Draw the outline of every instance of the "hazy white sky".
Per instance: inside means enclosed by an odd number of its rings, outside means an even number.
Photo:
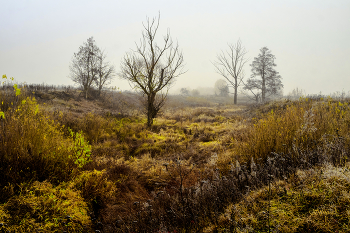
[[[88,38],[93,36],[98,46],[107,52],[107,59],[119,70],[121,59],[125,53],[135,48],[135,42],[141,38],[142,22],[146,22],[146,16],[154,17],[161,13],[160,27],[158,33],[159,42],[169,27],[172,39],[177,40],[182,51],[188,72],[177,79],[174,90],[184,87],[196,88],[214,86],[215,81],[220,78],[211,63],[219,52],[227,48],[227,43],[234,43],[240,38],[248,52],[247,56],[250,60],[246,66],[246,79],[251,74],[249,65],[259,53],[260,48],[267,46],[276,57],[277,70],[283,78],[285,94],[297,87],[304,89],[309,93],[320,93],[327,94],[337,91],[350,91],[350,0],[229,0],[225,1],[217,0],[186,1],[182,0],[171,1],[161,0],[121,0],[115,1],[61,0],[57,1],[45,0],[0,0],[1,13],[0,26],[0,73],[15,78],[19,82],[57,84],[73,84],[69,77],[69,64],[73,55]],[[124,90],[130,88],[128,83],[117,78],[111,84]]]

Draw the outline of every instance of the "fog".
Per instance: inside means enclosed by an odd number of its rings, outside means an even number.
[[[276,69],[283,78],[284,90],[286,94],[298,87],[309,93],[321,93],[326,94],[338,91],[350,92],[350,0],[315,0],[305,1],[299,0],[287,1],[273,0],[261,1],[257,0],[239,1],[164,1],[160,0],[140,1],[9,1],[1,0],[0,41],[0,73],[15,78],[17,82],[59,84],[74,84],[69,78],[69,64],[73,55],[88,38],[93,36],[97,45],[107,53],[107,59],[119,70],[121,60],[125,53],[135,49],[135,42],[139,42],[146,17],[157,17],[160,11],[160,26],[157,35],[160,43],[168,28],[173,39],[178,42],[184,56],[186,73],[179,77],[171,89],[175,94],[182,87],[193,89],[210,90],[221,76],[216,73],[212,63],[219,52],[228,48],[227,43],[236,43],[239,38],[247,51],[248,62],[245,68],[246,79],[251,74],[249,65],[262,47],[267,46],[276,57]],[[115,78],[111,85],[124,90],[130,89],[128,82]]]

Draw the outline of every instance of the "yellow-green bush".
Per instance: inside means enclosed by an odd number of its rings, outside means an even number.
[[[107,180],[108,177],[105,171],[100,171],[94,170],[92,171],[84,171],[78,176],[70,183],[70,187],[75,190],[80,190],[81,195],[84,199],[89,205],[90,209],[94,210],[96,213],[107,205],[108,201],[112,201],[114,197],[117,190],[113,182]]]
[[[90,230],[91,222],[88,212],[88,207],[81,196],[79,192],[72,189],[64,184],[54,187],[48,182],[39,182],[37,181],[30,185],[21,185],[21,190],[20,194],[9,199],[7,203],[0,205],[0,222],[8,224],[5,228],[7,230],[11,230],[11,232],[34,232],[40,229],[46,232],[58,232],[64,231],[73,232],[86,232]]]
[[[0,117],[5,118],[5,111],[9,109],[10,108],[15,108],[20,101],[26,97],[23,93],[21,95],[21,89],[17,87],[19,86],[17,84],[13,84],[14,79],[13,77],[9,78],[5,75],[3,75],[2,78],[2,82],[0,82],[0,86],[4,86],[1,88],[3,89],[0,93]]]
[[[330,98],[326,101],[313,101],[306,99],[302,99],[284,107],[285,109],[275,111],[271,110],[268,114],[255,122],[248,130],[248,139],[244,142],[235,144],[235,153],[245,160],[249,161],[250,157],[253,156],[255,160],[259,158],[266,158],[271,152],[284,153],[290,152],[295,153],[289,150],[294,146],[301,149],[314,149],[321,141],[323,136],[328,134],[345,137],[346,141],[346,145],[349,145],[349,139],[348,134],[350,127],[350,108],[348,103],[333,102]]]
[[[0,125],[0,162],[1,166],[0,175],[0,189],[9,183],[16,184],[31,180],[36,180],[43,181],[47,179],[57,184],[61,181],[65,181],[69,179],[83,166],[90,160],[90,147],[87,143],[81,133],[75,133],[71,131],[68,137],[64,135],[62,127],[49,118],[47,114],[40,109],[35,99],[28,97],[19,104],[16,108],[5,111],[6,118],[1,120]]]
[[[82,120],[81,124],[79,128],[79,129],[83,131],[86,136],[87,140],[92,143],[97,142],[101,139],[105,138],[112,134],[112,130],[114,125],[114,120],[110,117],[103,117],[96,114],[90,113],[86,114]]]

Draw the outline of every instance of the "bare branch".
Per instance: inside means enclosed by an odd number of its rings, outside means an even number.
[[[216,72],[225,78],[230,84],[234,89],[234,103],[237,104],[237,91],[244,77],[244,73],[243,68],[246,63],[247,63],[247,59],[244,58],[247,52],[242,45],[239,39],[235,45],[229,44],[228,47],[229,47],[226,52],[222,51],[217,56],[217,61],[212,63],[215,67]]]
[[[161,47],[156,43],[155,38],[159,27],[160,17],[160,13],[158,17],[151,20],[147,17],[147,23],[143,23],[142,39],[140,40],[140,44],[136,44],[136,50],[132,53],[126,54],[121,64],[120,78],[127,80],[132,87],[140,91],[143,97],[142,102],[147,111],[148,123],[147,121],[148,127],[152,125],[153,120],[164,104],[166,99],[167,93],[169,88],[175,79],[177,77],[183,73],[184,62],[182,53],[179,49],[178,44],[174,45],[168,30],[166,35],[163,38],[163,44]]]

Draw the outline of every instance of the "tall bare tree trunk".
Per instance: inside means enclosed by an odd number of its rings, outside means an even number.
[[[236,78],[236,83],[234,87],[234,104],[237,104],[237,97],[238,85],[237,80]]]
[[[99,98],[101,96],[102,86],[99,86],[98,94]]]
[[[147,127],[151,127],[153,123],[152,111],[151,106],[148,110],[147,119]]]
[[[155,94],[152,94],[148,96],[148,100],[147,115],[147,126],[150,127],[151,127],[153,123],[153,119],[156,115],[156,110],[154,105],[155,99]]]

